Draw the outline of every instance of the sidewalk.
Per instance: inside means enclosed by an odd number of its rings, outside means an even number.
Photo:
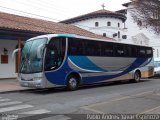
[[[22,87],[21,87],[17,79],[5,79],[3,80],[4,79],[0,80],[0,93],[14,92],[19,91],[29,90],[32,88]]]

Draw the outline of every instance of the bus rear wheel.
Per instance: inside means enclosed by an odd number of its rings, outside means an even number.
[[[134,74],[134,79],[130,81],[132,82],[135,82],[136,83],[140,81],[141,77],[141,73],[138,71],[137,70]]]
[[[77,89],[78,87],[78,80],[75,76],[71,75],[68,79],[67,88],[68,90],[73,91]]]

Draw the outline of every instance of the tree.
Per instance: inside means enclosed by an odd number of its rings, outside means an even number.
[[[156,32],[154,33],[160,34],[160,0],[130,0],[132,1],[131,4],[135,7],[131,8],[130,7],[131,14],[135,22],[137,22],[137,26],[138,25],[141,27],[150,28]]]

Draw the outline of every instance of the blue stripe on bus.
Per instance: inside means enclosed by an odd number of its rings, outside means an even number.
[[[67,60],[66,60],[62,67],[60,69],[53,71],[45,72],[45,77],[46,75],[47,80],[53,84],[58,85],[66,85],[66,77],[69,72],[74,71],[70,68],[69,67]]]

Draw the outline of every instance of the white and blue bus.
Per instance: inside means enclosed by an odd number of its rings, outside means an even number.
[[[130,80],[135,82],[139,82],[141,78],[145,78],[153,76],[154,72],[153,67],[153,51],[151,47],[126,44],[105,40],[96,39],[80,36],[69,34],[50,34],[46,35],[40,36],[27,40],[21,52],[21,61],[19,79],[21,86],[29,87],[42,88],[58,87],[62,86],[66,87],[71,90],[76,90],[79,86],[83,85],[87,85],[101,83],[109,81],[126,80]]]

